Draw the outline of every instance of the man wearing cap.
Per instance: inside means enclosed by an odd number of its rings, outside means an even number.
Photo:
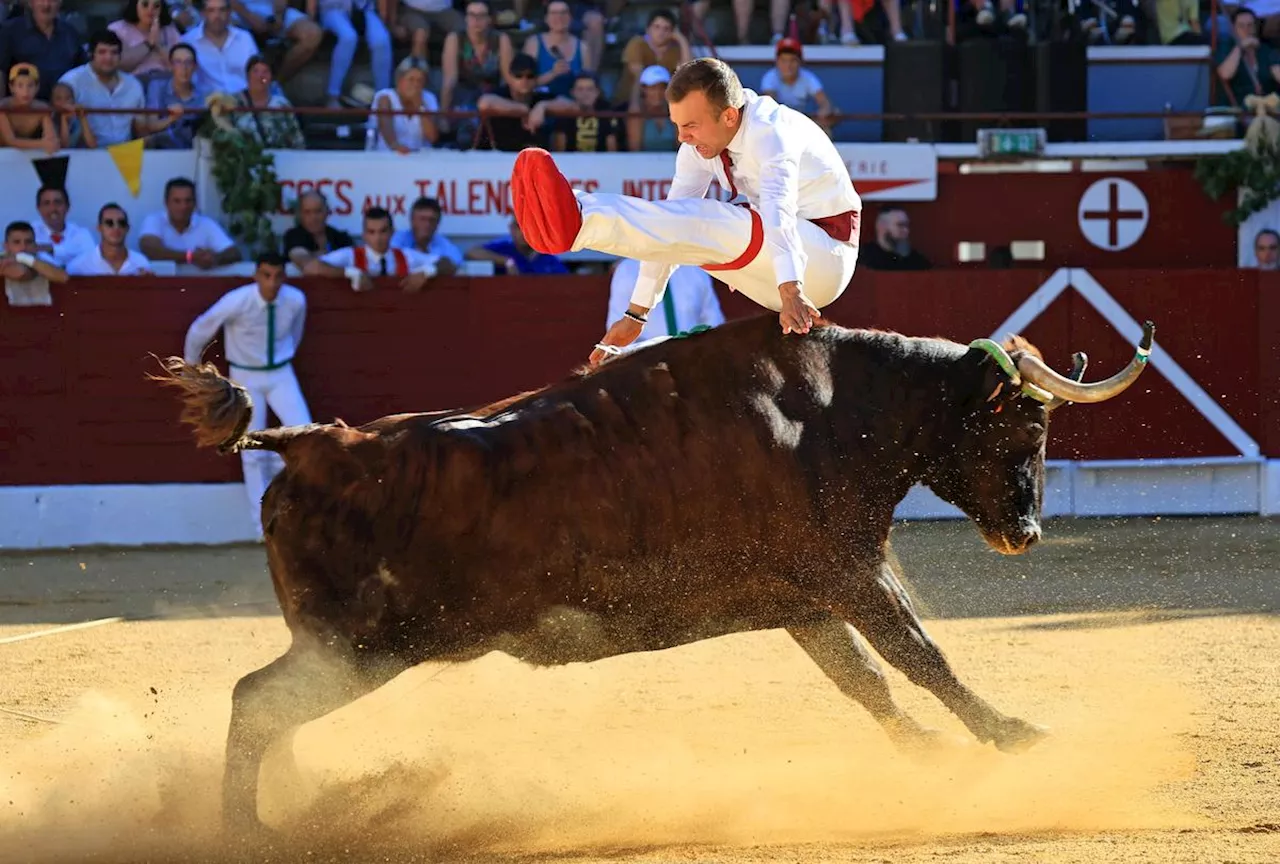
[[[576,105],[571,99],[553,96],[544,90],[536,90],[537,61],[525,54],[517,54],[510,63],[508,77],[509,84],[504,84],[491,93],[481,96],[476,106],[480,112],[496,112],[487,118],[486,130],[477,149],[490,149],[512,152],[546,141],[547,135],[543,128],[548,113],[562,115],[576,111]]]
[[[831,139],[810,118],[745,88],[729,66],[716,58],[700,58],[680,66],[667,89],[670,115],[681,141],[673,180],[666,201],[652,202],[630,196],[574,191],[545,150],[528,148],[517,156],[511,183],[515,217],[534,249],[552,254],[589,249],[644,261],[629,306],[590,355],[593,365],[635,341],[662,295],[674,264],[697,265],[766,308],[777,311],[783,333],[808,333],[823,308],[839,297],[852,278],[856,263],[861,200]],[[740,192],[749,200],[746,208],[704,198],[713,179],[736,198]]]
[[[820,80],[813,72],[803,66],[803,46],[797,39],[785,38],[778,42],[775,51],[775,67],[765,72],[761,81],[761,92],[782,104],[802,113],[809,113],[816,107],[820,123],[833,113],[833,108]]]

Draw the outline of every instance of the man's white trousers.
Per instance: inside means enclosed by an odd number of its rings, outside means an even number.
[[[780,312],[781,302],[771,256],[762,236],[759,216],[747,208],[711,199],[681,199],[654,201],[619,194],[575,192],[582,211],[583,224],[572,247],[573,251],[589,249],[646,262],[694,266],[713,265],[711,275],[765,307]],[[832,239],[821,227],[801,218],[796,224],[807,260],[803,281],[804,293],[819,309],[838,299],[854,275],[858,246]],[[729,263],[732,269],[716,269]]]
[[[247,431],[257,431],[266,428],[268,406],[284,426],[303,425],[313,422],[291,364],[275,370],[251,370],[230,366],[230,378],[248,389],[253,403],[251,419]],[[284,466],[281,457],[277,454],[262,450],[242,450],[241,455],[245,486],[250,505],[252,524],[257,529],[257,537],[262,535],[261,512],[262,497],[269,483]]]

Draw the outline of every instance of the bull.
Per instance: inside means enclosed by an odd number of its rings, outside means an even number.
[[[1086,358],[1078,353],[1071,377],[1060,375],[1021,337],[970,344],[827,324],[804,336],[782,336],[769,318],[754,318],[646,347],[541,389],[476,409],[392,415],[355,428],[339,421],[245,433],[251,409],[248,393],[208,364],[192,366],[173,356],[155,378],[178,389],[197,444],[229,453],[251,447],[280,453],[285,466],[267,489],[261,505],[269,572],[293,642],[282,656],[236,683],[226,744],[223,804],[228,829],[256,829],[259,764],[271,743],[425,661],[465,661],[498,649],[532,665],[586,662],[631,652],[660,650],[732,633],[783,627],[840,691],[864,707],[898,746],[921,744],[934,735],[898,707],[868,646],[943,703],[979,741],[1013,753],[1035,744],[1048,730],[995,708],[961,682],[923,626],[894,564],[888,540],[895,507],[918,482],[967,514],[988,544],[1002,554],[1022,554],[1040,538],[1049,412],[1066,403],[1095,403],[1118,396],[1142,374],[1153,340],[1149,321],[1132,362],[1107,381],[1081,383]]]

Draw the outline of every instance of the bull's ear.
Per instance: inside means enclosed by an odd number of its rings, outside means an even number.
[[[1000,362],[1008,357],[997,347],[993,352],[985,339],[971,345],[967,360],[973,364],[968,386],[969,394],[967,401],[970,411],[1001,411],[1005,402],[1018,393],[1018,382],[1009,373],[1008,368],[1012,368],[1012,363]]]

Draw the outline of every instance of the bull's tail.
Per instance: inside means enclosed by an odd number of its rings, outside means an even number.
[[[165,374],[148,374],[148,378],[179,390],[183,404],[180,421],[193,427],[197,445],[201,447],[216,447],[219,453],[227,454],[246,449],[264,449],[281,452],[289,441],[284,435],[264,436],[246,433],[252,414],[253,404],[249,393],[245,388],[222,375],[212,363],[188,364],[180,357],[170,357],[160,361]]]

